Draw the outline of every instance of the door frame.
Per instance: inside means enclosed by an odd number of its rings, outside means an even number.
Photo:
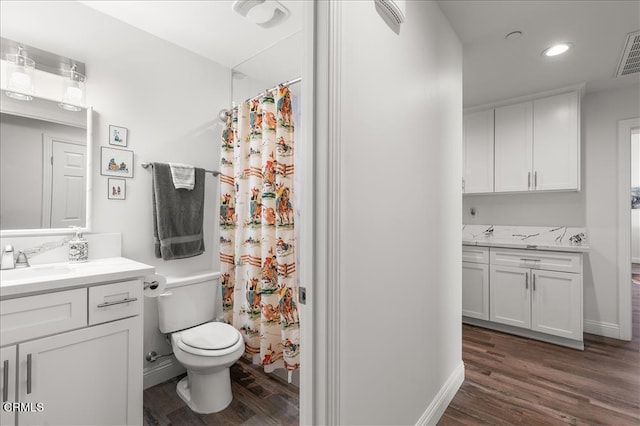
[[[631,164],[630,160],[631,150],[631,138],[632,130],[640,127],[640,117],[618,121],[618,240],[618,265],[617,269],[618,297],[619,339],[631,341],[632,335],[631,264],[631,210],[629,205],[631,184]]]
[[[42,168],[43,172],[42,179],[41,226],[46,229],[51,228],[51,213],[53,202],[52,196],[53,172],[53,165],[51,159],[53,155],[53,143],[56,142],[66,143],[81,146],[85,146],[85,156],[87,155],[88,145],[81,141],[68,139],[46,133],[42,133],[42,139],[43,147],[42,151],[43,155],[42,159],[43,163]],[[85,165],[85,180],[88,179],[89,171]],[[87,203],[85,199],[85,221],[87,216],[86,209]],[[85,196],[87,196],[85,186]],[[85,158],[85,164],[87,163]]]

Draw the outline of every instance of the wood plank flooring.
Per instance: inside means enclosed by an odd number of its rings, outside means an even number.
[[[176,384],[184,375],[178,377],[145,390],[143,398],[144,404],[144,409],[143,413],[145,426],[158,425],[166,426],[173,425],[298,425],[299,421],[298,402],[298,388],[272,375],[265,374],[260,366],[254,366],[242,359],[231,367],[232,390],[234,398],[229,407],[218,413],[203,415],[193,413],[180,398],[176,392]]]
[[[640,424],[640,265],[634,265],[633,306],[633,341],[626,342],[585,334],[585,351],[579,351],[463,324],[463,357],[466,368],[466,380],[439,422],[440,425],[475,425],[479,424],[502,425],[543,425],[552,424],[591,425],[598,424],[619,426]],[[260,368],[240,359],[231,369],[232,385],[234,400],[228,408],[217,414],[199,415],[191,412],[177,395],[175,389],[179,377],[145,390],[144,395],[144,425],[298,425],[298,389],[262,372]]]
[[[627,425],[640,425],[640,274],[633,285],[633,341],[626,342],[593,335],[585,334],[585,351],[578,351],[463,324],[463,358],[466,369],[465,381],[440,420],[439,425],[465,425],[488,424],[495,425],[518,424],[534,425],[551,424],[592,425],[596,424],[622,426]]]

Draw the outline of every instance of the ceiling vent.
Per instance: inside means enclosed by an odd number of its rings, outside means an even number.
[[[627,35],[627,38],[623,54],[617,70],[616,77],[620,77],[640,72],[640,30]]]

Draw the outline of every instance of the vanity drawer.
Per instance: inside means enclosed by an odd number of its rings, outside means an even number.
[[[462,261],[464,262],[481,263],[485,264],[489,263],[489,248],[487,247],[467,246],[463,245],[462,250]]]
[[[561,252],[530,250],[491,248],[490,255],[490,261],[491,265],[498,265],[537,269],[565,272],[578,273],[582,272],[582,258],[580,253]]]
[[[89,325],[93,325],[127,317],[140,315],[142,312],[142,288],[143,284],[141,280],[130,280],[116,283],[91,287],[89,289],[89,306],[88,310],[89,318]]]
[[[78,289],[25,297],[0,301],[0,342],[2,346],[14,343],[87,326],[87,288]]]

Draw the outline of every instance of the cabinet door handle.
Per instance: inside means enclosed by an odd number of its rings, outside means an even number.
[[[527,181],[528,183],[528,189],[532,188],[531,187],[531,173],[529,170],[528,175]]]
[[[3,387],[2,402],[7,402],[8,398],[9,373],[8,368],[9,370],[9,361],[4,359],[3,364]]]
[[[98,308],[102,308],[115,305],[133,302],[137,301],[137,298],[126,298],[121,300],[112,302],[107,302],[97,305]]]
[[[28,354],[27,357],[27,394],[31,394],[32,390],[32,354]]]
[[[529,285],[529,275],[528,271],[525,275],[525,289],[528,289]]]
[[[532,273],[532,287],[534,292],[536,289],[536,284],[535,286],[536,278],[535,280],[536,275]]]
[[[464,177],[462,180],[462,188],[463,192],[465,191],[466,183]]]
[[[534,174],[534,189],[537,189],[537,171],[535,171]]]

